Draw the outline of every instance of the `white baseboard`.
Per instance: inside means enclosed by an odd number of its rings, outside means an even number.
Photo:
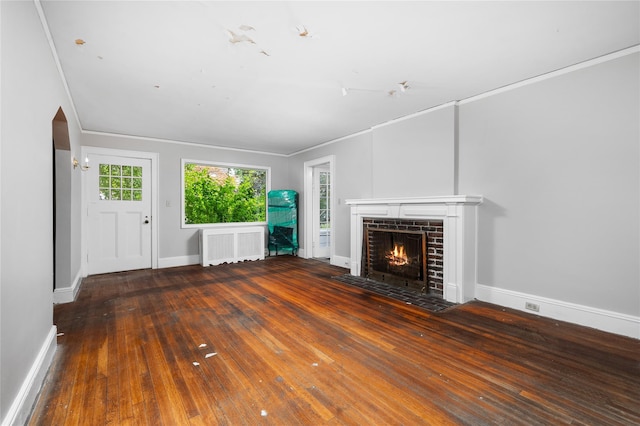
[[[27,423],[33,406],[42,387],[45,378],[54,356],[57,345],[57,326],[52,326],[44,341],[38,354],[18,393],[2,421],[2,426],[6,426],[23,425]]]
[[[192,265],[200,263],[200,255],[188,255],[186,256],[182,256],[163,258],[158,258],[158,268],[167,268]]]
[[[297,256],[302,258],[306,258],[305,248],[298,248],[297,255]]]
[[[640,339],[640,317],[576,304],[513,291],[480,284],[476,284],[475,295],[477,299],[483,301],[546,317],[569,322],[633,338]],[[527,302],[538,305],[539,312],[524,309]]]
[[[351,266],[351,262],[350,257],[346,257],[342,256],[334,255],[331,260],[331,264],[335,266],[341,267],[349,269]]]
[[[82,276],[81,275],[81,271],[79,270],[73,282],[70,287],[56,288],[53,294],[53,300],[54,304],[69,303],[75,301],[76,297],[81,285]]]

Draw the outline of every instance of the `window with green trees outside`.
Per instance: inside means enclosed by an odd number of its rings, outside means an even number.
[[[269,168],[211,163],[196,161],[182,160],[183,206],[183,226],[231,223],[247,223],[266,222],[266,214],[267,210],[266,195],[269,189]]]

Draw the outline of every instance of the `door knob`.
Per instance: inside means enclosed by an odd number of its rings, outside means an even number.
[[[145,219],[143,223],[146,224],[150,223],[149,222],[149,217],[147,216],[145,216]]]

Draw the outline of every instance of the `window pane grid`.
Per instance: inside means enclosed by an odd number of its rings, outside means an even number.
[[[321,171],[319,175],[319,182],[320,180],[319,190],[320,194],[319,195],[319,220],[321,229],[326,229],[330,228],[330,194],[331,190],[330,179],[330,173]]]
[[[98,170],[99,174],[98,180],[99,200],[120,201],[142,201],[142,167],[116,164],[99,164]]]

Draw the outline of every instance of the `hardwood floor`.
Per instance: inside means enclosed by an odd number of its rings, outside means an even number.
[[[192,425],[251,425],[258,424],[291,425],[347,424],[351,425],[480,424],[568,424],[605,425],[640,424],[640,341],[477,302],[469,303],[435,314],[330,279],[346,271],[318,261],[282,256],[263,261],[203,268],[196,266],[103,275],[86,278],[76,303],[55,306],[55,319],[60,334],[54,362],[31,418],[31,425]]]

